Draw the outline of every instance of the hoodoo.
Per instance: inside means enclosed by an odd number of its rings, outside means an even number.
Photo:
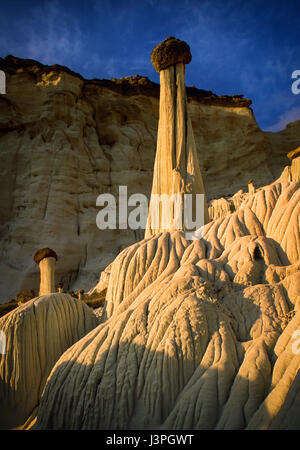
[[[34,261],[39,264],[40,272],[40,282],[39,295],[46,295],[51,293],[55,293],[55,269],[57,258],[56,252],[49,248],[44,248],[37,251],[34,256]]]
[[[78,298],[79,300],[83,300],[84,298],[84,290],[82,289],[81,288],[78,292]]]
[[[254,179],[250,179],[248,182],[248,191],[251,195],[255,193],[256,189],[255,191],[255,186],[253,180]]]
[[[209,218],[204,186],[198,162],[195,142],[192,127],[187,108],[187,100],[185,86],[185,67],[192,59],[190,48],[186,43],[173,37],[170,37],[155,47],[151,54],[151,61],[156,70],[160,75],[160,96],[159,119],[157,141],[157,146],[152,188],[147,226],[145,236],[146,238],[162,231],[172,231],[176,229],[186,230],[184,220],[175,217],[174,206],[169,211],[162,209],[159,214],[158,219],[153,227],[153,209],[154,199],[158,196],[167,195],[169,199],[175,194],[179,194],[180,202],[184,200],[184,194],[192,194],[193,210],[193,217],[196,207],[196,194],[204,194],[204,223],[209,223]],[[177,227],[178,223],[182,223],[182,227]]]
[[[291,151],[287,154],[287,156],[292,162],[291,161],[290,172],[290,181],[296,182],[300,180],[300,147],[297,147],[297,148]]]

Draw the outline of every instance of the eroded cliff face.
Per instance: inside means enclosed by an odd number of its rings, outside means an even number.
[[[7,301],[23,288],[39,288],[39,271],[31,257],[39,247],[54,248],[58,256],[56,280],[64,282],[66,289],[91,288],[99,278],[99,274],[121,250],[144,237],[144,231],[120,230],[99,230],[96,225],[96,199],[99,194],[109,192],[117,197],[119,185],[127,185],[129,197],[133,192],[150,196],[157,135],[159,86],[143,77],[136,76],[120,80],[85,80],[65,67],[57,66],[46,67],[37,62],[9,57],[0,61],[0,68],[6,72],[7,94],[0,96],[0,172],[1,231],[0,302]],[[232,195],[240,189],[246,190],[248,178],[253,178],[256,186],[263,186],[280,176],[286,152],[300,145],[299,121],[294,124],[292,136],[285,139],[285,132],[266,136],[257,125],[249,101],[238,96],[216,96],[210,92],[188,88],[189,109],[197,147],[199,161],[208,199]]]

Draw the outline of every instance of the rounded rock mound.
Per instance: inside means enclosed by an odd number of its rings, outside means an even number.
[[[0,318],[0,329],[6,337],[6,352],[0,356],[0,410],[4,412],[0,416],[0,429],[10,429],[23,426],[38,406],[45,384],[53,366],[64,352],[98,325],[97,319],[92,310],[80,300],[76,300],[69,295],[55,293],[36,297]]]
[[[189,45],[185,42],[176,38],[172,37],[168,37],[154,48],[151,53],[151,61],[153,65],[157,72],[167,68],[172,65],[179,63],[190,64],[192,57]]]

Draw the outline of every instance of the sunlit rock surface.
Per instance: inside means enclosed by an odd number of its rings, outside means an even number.
[[[62,281],[66,289],[89,289],[94,286],[100,274],[124,248],[143,238],[145,231],[119,230],[100,231],[96,225],[96,199],[99,194],[109,192],[118,197],[118,185],[128,185],[128,196],[135,192],[150,195],[157,136],[159,85],[139,76],[116,80],[86,80],[63,66],[44,66],[38,62],[10,57],[0,60],[0,69],[6,71],[7,95],[0,95],[0,187],[1,215],[0,219],[1,241],[0,284],[1,303],[14,298],[22,289],[39,289],[39,270],[31,259],[37,249],[46,246],[54,249],[58,256],[56,271],[56,283]],[[199,162],[208,200],[231,196],[241,189],[246,190],[248,179],[253,178],[256,187],[264,186],[278,177],[285,165],[290,164],[285,154],[300,145],[300,121],[296,122],[280,133],[262,133],[250,108],[251,101],[237,96],[217,96],[211,92],[187,87],[188,107],[197,149]]]
[[[202,240],[186,241],[183,232],[163,233],[146,239],[127,248],[115,259],[110,268],[106,303],[100,325],[65,352],[56,363],[49,376],[34,425],[38,429],[222,429],[300,429],[299,398],[299,380],[300,358],[294,335],[300,325],[300,244],[299,233],[300,201],[300,184],[278,181],[245,198],[237,210],[206,225]]]

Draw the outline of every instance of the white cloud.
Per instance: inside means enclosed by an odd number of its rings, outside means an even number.
[[[84,46],[82,33],[78,22],[67,9],[61,6],[62,5],[55,0],[51,2],[42,3],[36,6],[30,16],[16,21],[16,26],[21,36],[26,36],[26,40],[14,39],[12,38],[8,39],[4,36],[3,42],[4,51],[17,56],[38,60],[46,64],[59,64],[66,65],[71,64],[82,51]]]
[[[283,130],[286,126],[288,123],[293,122],[300,119],[300,106],[296,106],[288,111],[281,115],[278,122],[271,126],[266,129],[265,131],[277,132]]]

